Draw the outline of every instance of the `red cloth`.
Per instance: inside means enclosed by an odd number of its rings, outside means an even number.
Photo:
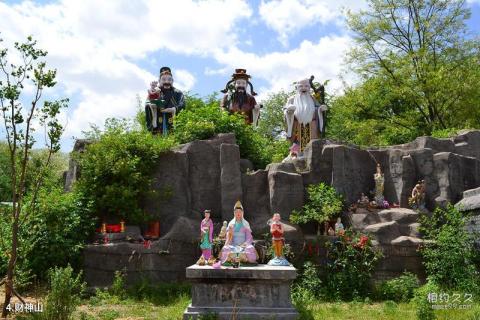
[[[283,234],[280,230],[277,229],[273,231],[272,234],[274,238],[280,238],[284,235]]]

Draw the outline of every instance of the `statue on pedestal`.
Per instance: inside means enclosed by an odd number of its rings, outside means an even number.
[[[146,120],[147,128],[153,133],[159,133],[166,135],[173,125],[173,117],[184,108],[185,105],[183,92],[173,87],[173,79],[170,67],[162,67],[160,70],[159,82],[153,81],[149,90],[145,107]]]
[[[385,183],[384,175],[382,172],[381,167],[379,163],[377,163],[376,172],[374,175],[375,185],[375,194],[374,198],[376,206],[382,208],[385,206],[384,201],[384,194],[383,196],[384,188],[384,181]]]
[[[237,201],[234,207],[234,218],[228,223],[227,230],[227,235],[225,244],[220,253],[222,264],[229,264],[233,265],[244,264],[257,264],[258,255],[253,245],[253,241],[252,232],[249,223],[244,218],[244,212],[243,207],[240,201]]]
[[[202,257],[205,262],[210,262],[212,257],[211,251],[212,253],[213,233],[213,223],[211,219],[210,220],[210,216],[211,210],[204,210],[204,218],[201,222],[200,228],[201,240],[200,247],[202,251]],[[199,262],[202,260],[200,258]],[[199,264],[201,263],[196,263]]]
[[[236,69],[234,74],[232,75],[232,79],[227,83],[225,89],[220,92],[225,94],[220,104],[221,107],[231,113],[240,113],[245,117],[245,121],[249,124],[257,125],[260,112],[260,107],[256,102],[254,97],[256,94],[253,89],[253,86],[249,80],[251,76],[247,74],[245,69]],[[250,93],[247,92],[247,84],[250,88]]]
[[[325,113],[328,109],[324,102],[324,87],[320,86],[318,89],[313,86],[313,76],[309,79],[300,80],[296,84],[297,93],[288,99],[284,108],[284,113],[287,126],[287,136],[292,143],[297,143],[300,147],[300,152],[303,152],[307,144],[313,139],[318,139],[325,129]],[[312,87],[314,90],[314,96],[311,92]]]
[[[272,236],[272,245],[274,252],[274,257],[268,263],[268,265],[279,266],[289,266],[290,264],[285,258],[283,253],[284,241],[284,231],[283,226],[281,222],[281,218],[279,213],[275,213],[272,218],[269,222],[270,228],[270,232]]]

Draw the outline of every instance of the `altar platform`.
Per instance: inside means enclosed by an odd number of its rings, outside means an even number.
[[[293,266],[282,267],[263,265],[236,268],[228,267],[222,267],[222,269],[214,269],[209,266],[192,265],[186,269],[186,279],[192,283],[192,302],[187,308],[183,316],[183,320],[196,319],[202,315],[216,314],[217,319],[274,319],[283,320],[298,319],[299,315],[291,303],[290,290],[291,283],[297,277],[297,271]]]

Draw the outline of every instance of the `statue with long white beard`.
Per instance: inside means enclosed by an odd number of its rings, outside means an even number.
[[[324,131],[325,120],[324,113],[327,109],[322,95],[323,91],[318,92],[314,89],[315,98],[311,93],[313,76],[312,78],[301,80],[296,83],[296,94],[288,98],[286,105],[284,107],[284,111],[287,127],[287,136],[292,143],[298,145],[301,153],[303,153],[305,146],[313,139],[318,139]]]

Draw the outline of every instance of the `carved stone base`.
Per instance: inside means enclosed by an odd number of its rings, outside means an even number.
[[[231,319],[234,314],[236,319],[280,319],[285,320],[296,319],[300,316],[291,303],[290,292],[290,285],[296,277],[296,269],[292,267],[260,265],[253,267],[230,268],[214,269],[210,267],[193,265],[186,269],[186,277],[192,284],[192,302],[183,315],[183,320],[196,319],[202,315],[216,314],[217,319]]]

